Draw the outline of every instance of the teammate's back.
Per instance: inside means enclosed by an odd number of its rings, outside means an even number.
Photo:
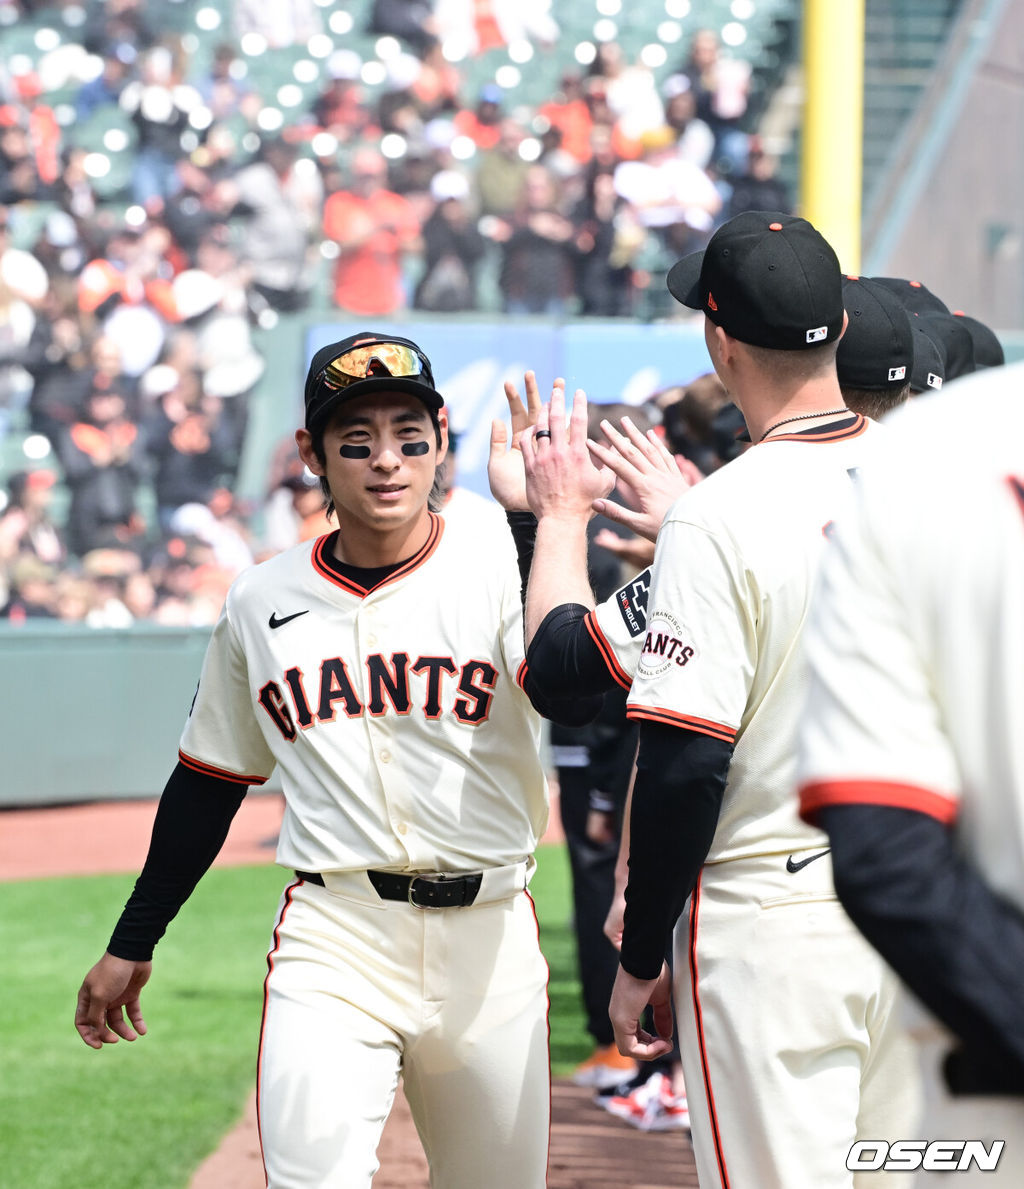
[[[827,844],[824,834],[800,820],[793,794],[795,772],[793,744],[802,710],[805,674],[799,638],[807,618],[821,558],[833,526],[852,508],[855,471],[869,462],[886,430],[859,415],[768,441],[749,451],[687,492],[670,511],[661,532],[686,531],[682,555],[686,572],[699,574],[704,547],[726,558],[734,571],[733,595],[745,616],[750,677],[737,673],[736,680],[749,680],[749,691],[740,721],[730,721],[724,704],[720,721],[702,689],[692,714],[735,730],[735,748],[709,863],[758,854],[783,853]],[[670,627],[659,619],[659,606],[649,607],[648,640]],[[661,658],[642,651],[638,663],[639,678],[658,666]],[[657,587],[660,572],[656,560],[653,584]],[[676,552],[670,549],[661,552],[663,560]]]

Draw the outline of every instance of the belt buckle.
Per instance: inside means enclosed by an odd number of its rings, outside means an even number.
[[[418,903],[414,898],[415,885],[421,880],[427,883],[437,884],[449,882],[445,874],[438,872],[416,874],[410,880],[407,891],[407,899],[409,904],[421,911],[442,911],[447,906]]]

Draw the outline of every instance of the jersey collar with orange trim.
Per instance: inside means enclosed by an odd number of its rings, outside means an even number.
[[[861,414],[851,412],[839,419],[787,433],[774,435],[757,444],[769,444],[774,442],[789,441],[818,443],[832,442],[854,438],[865,432],[869,420]]]
[[[315,541],[311,554],[311,560],[313,567],[319,575],[357,597],[362,598],[371,592],[401,579],[423,564],[435,551],[441,539],[445,526],[444,519],[430,511],[430,530],[425,544],[413,555],[400,564],[384,578],[369,589],[344,577],[331,567],[327,559],[329,544],[334,536],[334,532],[326,534]]]

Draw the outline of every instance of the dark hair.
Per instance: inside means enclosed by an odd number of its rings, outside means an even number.
[[[877,420],[909,399],[911,387],[909,382],[897,389],[885,389],[881,390],[863,389],[842,385],[841,389],[845,403],[849,409],[873,420]]]

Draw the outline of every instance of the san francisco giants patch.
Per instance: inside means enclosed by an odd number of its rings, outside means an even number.
[[[650,586],[651,570],[646,568],[629,583],[614,593],[614,599],[630,636],[637,637],[643,633],[646,627],[648,594]]]
[[[651,616],[638,665],[638,671],[648,677],[661,675],[674,666],[682,668],[696,658],[698,653],[691,635],[670,613],[659,611]]]

